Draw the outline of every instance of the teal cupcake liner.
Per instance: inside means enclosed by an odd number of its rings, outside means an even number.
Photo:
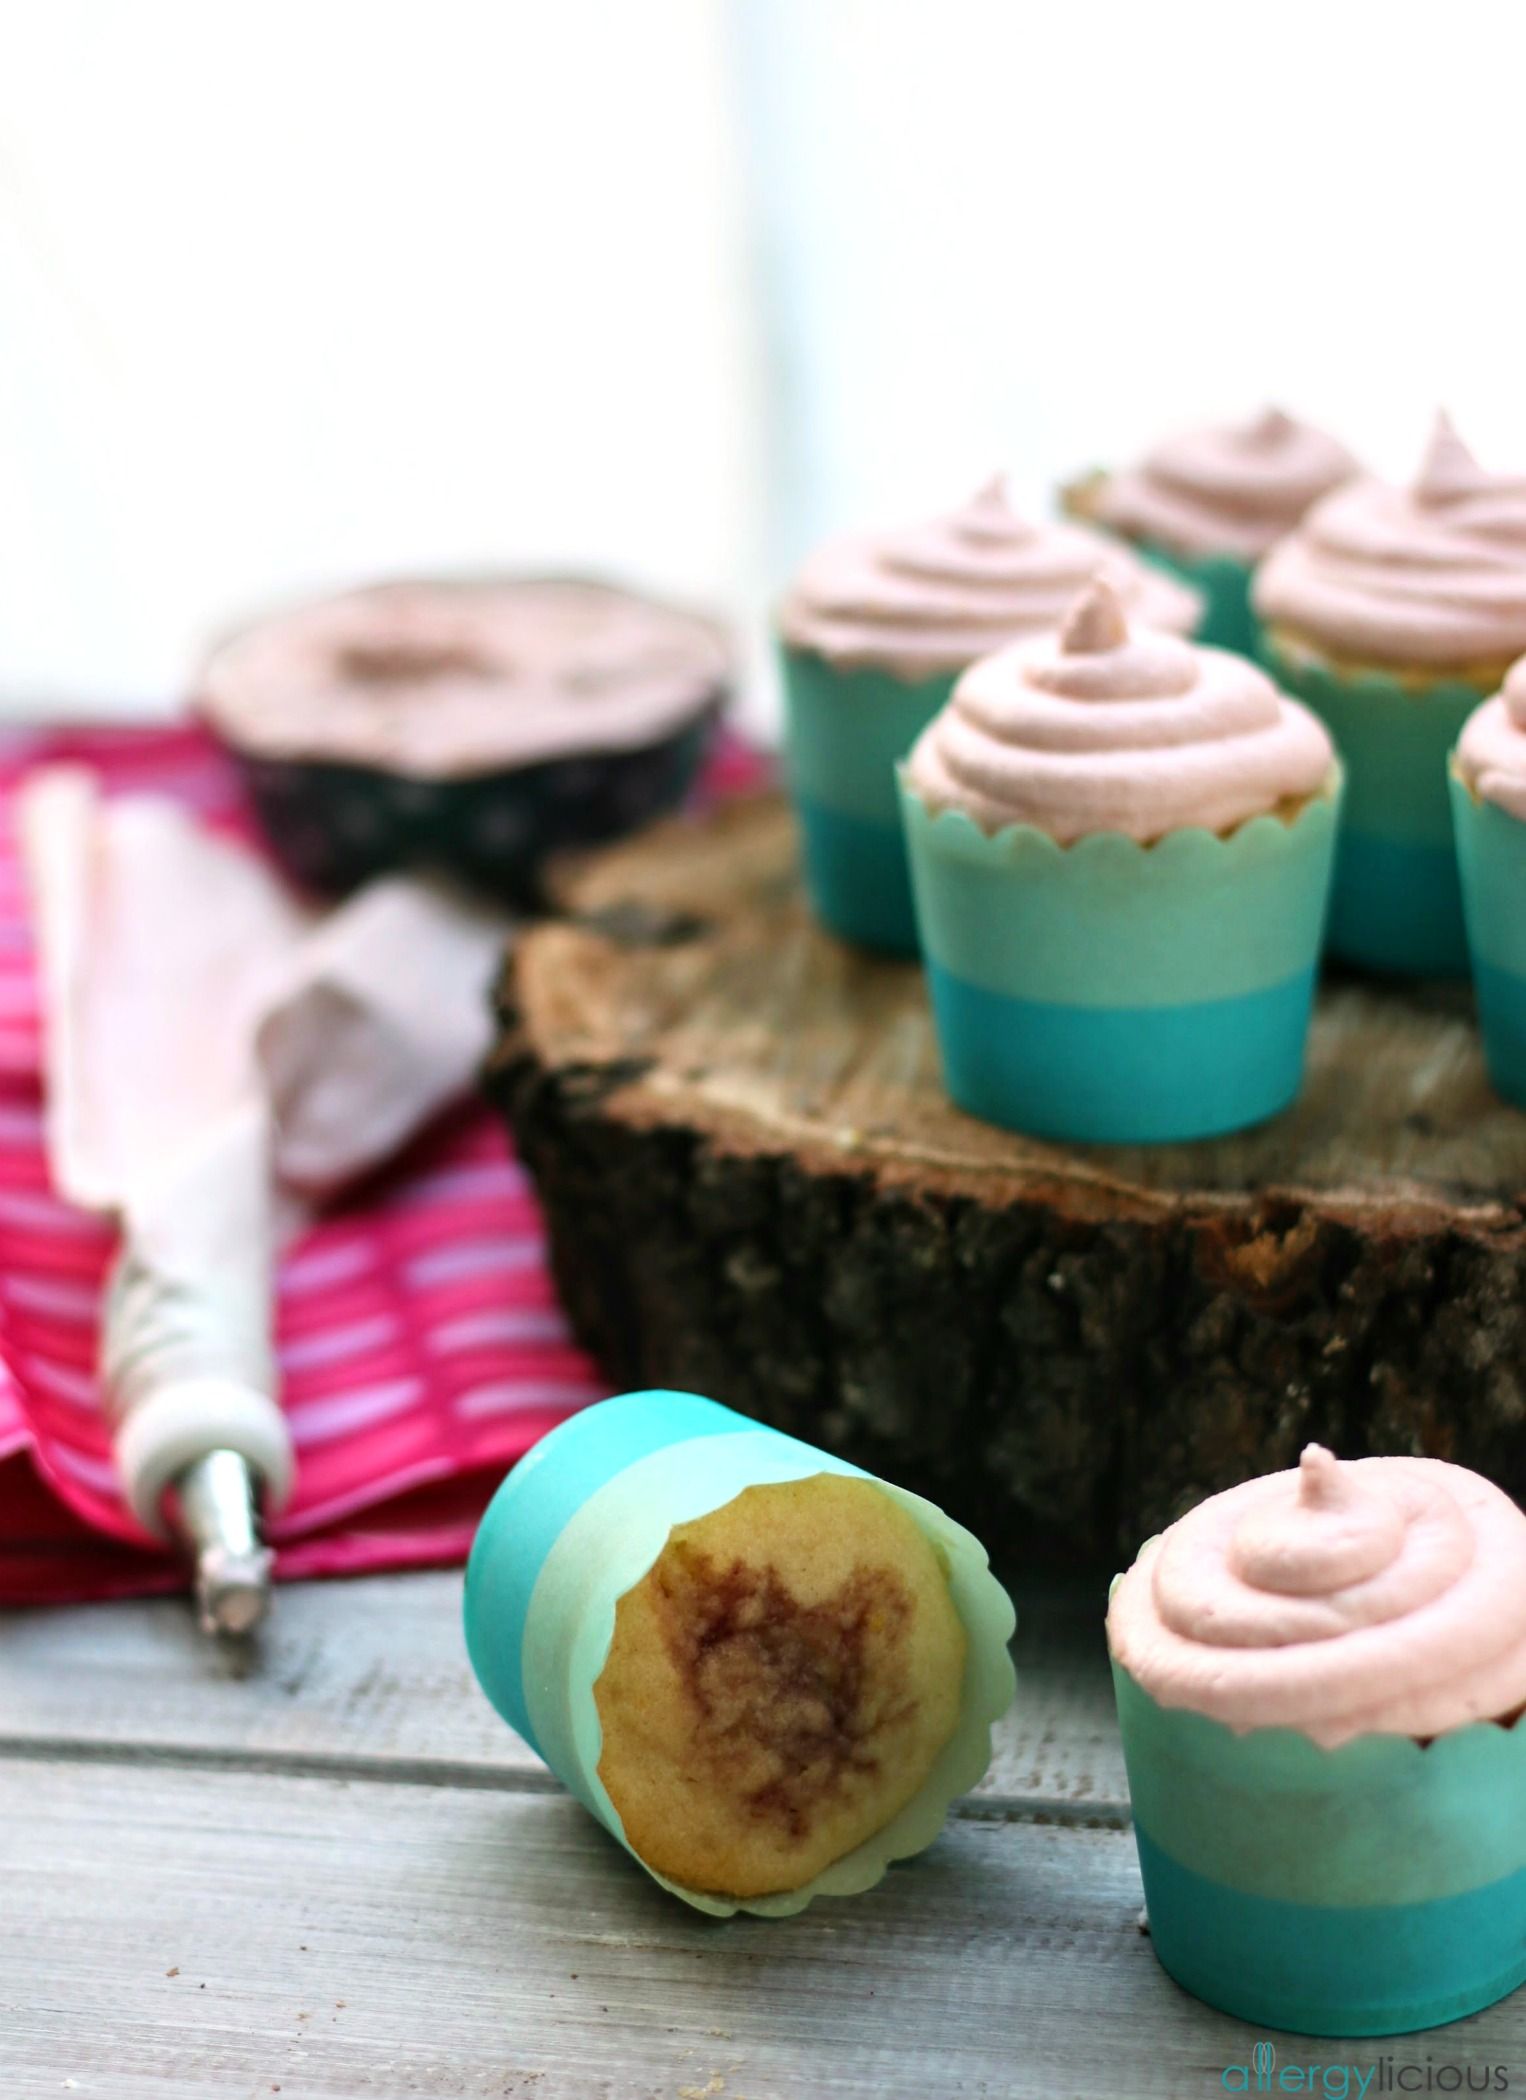
[[[1199,593],[1205,607],[1194,637],[1201,643],[1249,656],[1258,654],[1259,624],[1250,601],[1254,566],[1225,552],[1187,557],[1155,541],[1128,541],[1139,556]]]
[[[469,1559],[464,1602],[465,1643],[475,1672],[490,1701],[600,1823],[638,1860],[598,1771],[603,1739],[594,1692],[613,1638],[617,1602],[653,1566],[673,1527],[720,1508],[750,1486],[830,1474],[873,1479],[861,1469],[695,1395],[659,1390],[624,1395],[581,1411],[544,1438],[509,1474],[482,1519]],[[796,1914],[818,1895],[852,1895],[876,1885],[892,1861],[923,1850],[938,1835],[952,1801],[979,1781],[990,1761],[992,1727],[1011,1704],[1016,1682],[1008,1648],[1016,1616],[978,1541],[929,1502],[889,1483],[876,1482],[910,1516],[941,1557],[968,1642],[960,1722],[923,1787],[881,1831],[795,1891],[742,1900],[683,1887],[640,1862],[669,1891],[712,1916]]]
[[[1290,1729],[1237,1733],[1195,1712],[1162,1708],[1116,1663],[1113,1674],[1152,1942],[1163,1967],[1183,1987],[1213,2007],[1256,2024],[1325,2036],[1382,2035],[1441,2025],[1490,2005],[1526,1980],[1526,1729],[1476,1722],[1424,1743],[1392,1735],[1367,1735],[1331,1751]]]
[[[1331,952],[1361,966],[1394,974],[1453,976],[1467,973],[1468,956],[1447,783],[1448,759],[1467,717],[1487,695],[1465,681],[1441,680],[1416,691],[1377,669],[1346,674],[1320,661],[1282,650],[1267,636],[1260,653],[1275,681],[1309,705],[1326,724],[1345,764],[1348,784],[1331,905],[1328,941]]]
[[[1062,849],[1047,833],[1019,824],[988,836],[960,810],[931,813],[902,771],[901,794],[922,947],[948,1092],[969,1113],[1026,1133],[1070,1142],[1155,1143],[1207,1137],[1261,1122],[1290,1104],[1300,1089],[1340,802],[1339,783],[1307,803],[1290,823],[1267,814],[1225,836],[1185,827],[1146,847],[1116,833],[1094,833]]]
[[[897,801],[895,767],[950,696],[955,680],[951,674],[910,684],[878,666],[841,669],[815,654],[785,646],[781,652],[787,719],[787,774],[801,829],[806,885],[816,915],[832,932],[860,946],[908,956],[917,953],[916,924]]]
[[[1454,772],[1449,775],[1462,891],[1484,1052],[1493,1083],[1503,1097],[1526,1108],[1526,825],[1493,803],[1474,796]]]

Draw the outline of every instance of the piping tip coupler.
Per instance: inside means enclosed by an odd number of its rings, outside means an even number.
[[[272,1556],[261,1540],[257,1525],[255,1476],[241,1453],[221,1448],[188,1465],[173,1481],[171,1522],[194,1559],[194,1577],[199,1623],[208,1636],[244,1636],[255,1630],[269,1609]]]

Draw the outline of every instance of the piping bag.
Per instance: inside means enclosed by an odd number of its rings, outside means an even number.
[[[490,1040],[489,986],[509,932],[507,920],[422,877],[384,878],[327,913],[302,905],[252,851],[203,827],[180,805],[158,796],[105,799],[87,768],[54,767],[37,774],[19,797],[21,843],[33,910],[43,1011],[47,1141],[55,1183],[66,1200],[109,1219],[121,1233],[103,1311],[100,1375],[124,1497],[149,1535],[177,1541],[193,1562],[200,1622],[208,1633],[247,1633],[268,1608],[271,1559],[260,1526],[288,1500],[294,1471],[271,1333],[275,1256],[322,1203],[386,1159],[470,1085]]]

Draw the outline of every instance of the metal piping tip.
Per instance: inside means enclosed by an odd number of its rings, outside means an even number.
[[[272,1556],[259,1537],[255,1478],[241,1454],[221,1448],[189,1465],[174,1481],[169,1515],[179,1538],[194,1557],[196,1598],[201,1629],[210,1636],[243,1636],[253,1631],[269,1609]]]

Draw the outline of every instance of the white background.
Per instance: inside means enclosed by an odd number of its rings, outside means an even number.
[[[756,635],[771,586],[819,531],[945,506],[1003,462],[1028,501],[1073,467],[1124,455],[1174,423],[1278,402],[1327,421],[1388,472],[1406,471],[1442,398],[1491,464],[1526,466],[1526,11],[1513,1],[1031,5],[1009,0],[0,0],[0,691],[20,705],[153,706],[176,696],[207,633],[274,594],[388,570],[497,561],[590,564],[736,609]]]
[[[1074,467],[1122,457],[1173,424],[1246,413],[1269,399],[1326,422],[1385,472],[1408,474],[1440,400],[1491,464],[1526,466],[1526,9],[1513,0],[1137,0],[1137,4],[948,0],[771,0],[741,11],[749,36],[748,94],[765,154],[787,397],[800,428],[789,531],[801,541],[849,513],[915,512],[984,477],[999,456],[1032,496]]]
[[[754,514],[745,275],[720,12],[702,0],[503,5],[467,0],[0,0],[0,570],[0,687],[146,699],[177,688],[205,631],[274,592],[390,569],[504,560],[588,563],[723,602],[736,592]]]

